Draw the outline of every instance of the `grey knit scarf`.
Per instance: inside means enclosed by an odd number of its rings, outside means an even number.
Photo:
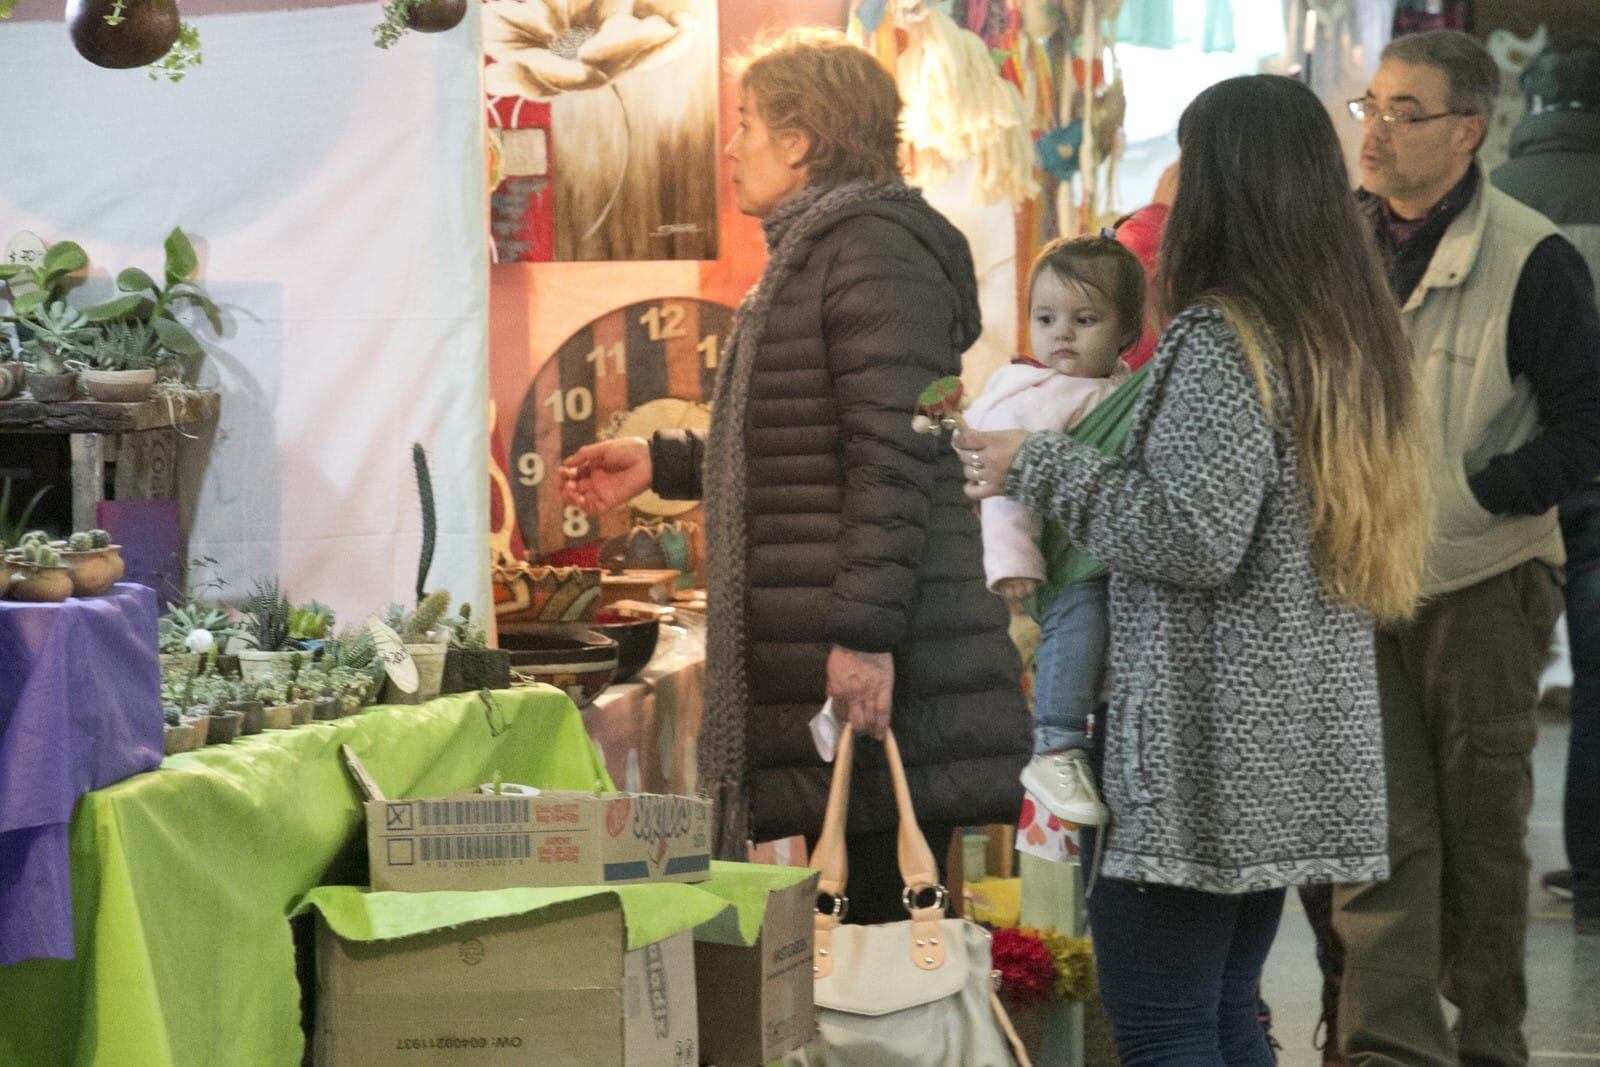
[[[748,605],[746,502],[747,477],[746,440],[749,385],[771,303],[803,257],[799,254],[815,240],[820,224],[850,205],[873,200],[920,200],[922,194],[901,183],[879,185],[863,180],[825,187],[809,186],[779,204],[762,223],[770,258],[762,276],[741,301],[716,382],[703,471],[708,617],[705,703],[697,750],[699,791],[714,802],[713,852],[718,859],[744,861],[750,829],[747,735],[752,710],[748,684],[745,621]]]

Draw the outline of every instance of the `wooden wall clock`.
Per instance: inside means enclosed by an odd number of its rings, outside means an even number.
[[[629,532],[639,521],[698,519],[698,503],[661,500],[649,492],[635,499],[630,507],[593,517],[562,502],[556,472],[562,459],[588,443],[621,436],[648,436],[656,429],[674,427],[704,428],[709,422],[709,408],[718,364],[731,329],[732,308],[710,300],[673,297],[634,303],[599,316],[572,334],[544,364],[525,395],[512,436],[511,481],[519,526],[532,559],[589,545]]]

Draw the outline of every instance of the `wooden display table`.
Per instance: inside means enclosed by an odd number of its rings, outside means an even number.
[[[102,500],[171,500],[176,498],[177,438],[180,430],[216,422],[221,400],[214,391],[181,400],[154,399],[132,404],[82,400],[44,404],[27,398],[0,402],[0,437],[25,434],[65,435],[70,439],[72,528],[83,530],[95,527],[97,506]]]

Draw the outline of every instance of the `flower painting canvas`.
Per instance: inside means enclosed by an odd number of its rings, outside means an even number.
[[[691,260],[717,258],[716,152],[718,36],[716,0],[484,0],[485,79],[491,134],[492,227],[499,261]]]

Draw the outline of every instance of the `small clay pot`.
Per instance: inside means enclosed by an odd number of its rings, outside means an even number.
[[[27,375],[27,387],[29,392],[36,401],[47,403],[71,401],[75,396],[77,385],[77,375],[72,373],[48,374],[35,371]]]
[[[27,365],[18,361],[0,362],[0,401],[7,400],[19,395],[22,391],[26,382]]]
[[[467,9],[466,0],[423,0],[407,10],[405,20],[412,29],[420,32],[435,33],[448,31],[458,25],[463,19]]]
[[[303,725],[313,721],[314,709],[313,703],[308,700],[302,700],[289,705],[291,712],[291,719],[292,725]]]
[[[209,715],[186,716],[182,721],[182,725],[190,729],[191,736],[190,750],[203,748],[208,743],[211,721]]]
[[[233,711],[211,713],[207,744],[223,744],[233,742],[239,735],[244,715]]]
[[[59,552],[63,562],[70,568],[74,596],[83,597],[99,596],[109,591],[117,579],[120,557],[112,548]]]
[[[339,702],[337,698],[328,697],[313,701],[313,721],[331,721],[339,717]]]
[[[277,729],[287,729],[293,725],[294,705],[274,705],[264,707],[263,716],[264,729],[270,730]]]
[[[164,725],[164,755],[173,755],[192,750],[194,741],[194,733],[192,727],[185,722],[178,725]]]
[[[72,594],[73,586],[70,569],[64,566],[42,567],[19,566],[14,559],[11,563],[12,571],[8,586],[9,596],[20,601],[46,603],[66,601]]]
[[[126,572],[126,564],[120,552],[122,546],[114,544],[103,550],[114,565],[113,584],[120,582]]]
[[[122,21],[115,26],[106,24],[105,18],[113,9],[113,0],[67,0],[65,17],[74,46],[83,57],[96,65],[113,69],[125,69],[149,65],[161,59],[176,41],[180,30],[180,17],[175,0],[128,0],[122,13]]]
[[[84,373],[84,387],[92,399],[103,402],[138,403],[148,399],[156,383],[156,371],[152,369],[112,371],[102,370],[89,370]]]
[[[227,710],[237,712],[242,715],[240,730],[240,735],[252,735],[260,733],[265,727],[264,704],[260,701],[239,701],[227,704]]]

